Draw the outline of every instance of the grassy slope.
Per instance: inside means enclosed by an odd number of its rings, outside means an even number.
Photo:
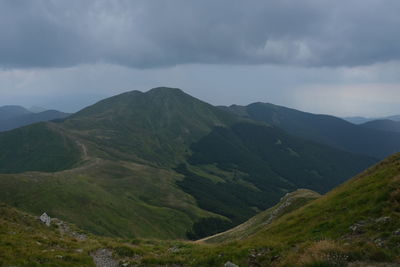
[[[16,175],[0,175],[0,187],[3,192],[0,196],[0,201],[8,203],[23,210],[38,214],[46,211],[50,215],[75,223],[82,228],[98,234],[117,236],[167,238],[184,238],[193,223],[201,217],[213,215],[198,208],[193,198],[178,189],[175,185],[176,181],[183,178],[172,171],[158,169],[143,165],[126,162],[118,162],[100,161],[88,167],[67,171],[49,174],[32,172]]]
[[[91,266],[87,252],[100,247],[106,247],[112,250],[115,257],[122,263],[144,266],[222,266],[229,260],[241,266],[345,266],[350,262],[395,262],[400,263],[400,235],[396,234],[400,227],[400,154],[397,154],[371,168],[338,188],[294,211],[286,213],[271,223],[260,228],[244,239],[226,240],[217,244],[211,244],[184,242],[129,239],[99,239],[95,237],[82,245],[85,253],[76,255],[77,242],[54,238],[53,234],[47,236],[48,230],[39,224],[32,225],[37,231],[31,231],[32,228],[19,228],[27,224],[18,219],[14,219],[1,209],[0,240],[2,248],[0,260],[12,264],[30,259],[37,260],[43,258],[51,263],[55,260],[55,251],[40,250],[40,245],[34,242],[40,237],[39,243],[58,248],[57,253],[74,254],[61,259],[66,260],[74,259],[84,266]],[[32,246],[29,250],[25,248],[23,240],[28,240]],[[359,224],[358,230],[353,231],[350,227]],[[18,234],[14,239],[13,228]],[[28,226],[33,222],[29,221]]]
[[[299,189],[295,191],[290,193],[289,193],[283,197],[279,203],[273,207],[262,212],[261,212],[244,223],[233,228],[225,232],[217,234],[213,236],[208,237],[201,240],[198,242],[205,242],[214,243],[245,239],[261,230],[278,218],[303,206],[311,201],[316,199],[320,197],[320,194],[310,190],[304,189]]]
[[[273,260],[275,265],[294,266],[301,266],[309,264],[308,266],[343,266],[348,261],[396,261],[400,263],[399,252],[400,236],[394,233],[400,229],[400,153],[392,156],[322,197],[301,208],[283,216],[271,224],[244,241],[227,243],[215,247],[194,252],[190,257],[198,257],[202,253],[207,253],[208,259],[203,259],[202,264],[209,265],[221,263],[227,260],[231,260],[244,265],[249,264],[249,261],[254,261],[263,266],[270,264]],[[349,228],[358,224],[363,224],[356,233]],[[261,251],[254,259],[249,252],[254,250]],[[390,217],[387,221],[382,217]],[[217,257],[222,253],[223,257]]]
[[[48,227],[32,216],[0,203],[0,266],[90,266],[94,266],[93,262],[88,253],[92,245],[90,241],[86,242],[80,242],[74,238],[65,235],[61,235],[54,227]]]
[[[263,227],[245,239],[238,240],[236,235],[232,237],[236,240],[224,240],[220,244],[177,243],[171,249],[171,244],[159,243],[155,245],[158,249],[156,253],[147,252],[145,242],[135,241],[136,246],[142,249],[140,260],[128,257],[124,260],[151,266],[180,264],[184,266],[223,266],[228,260],[240,266],[317,266],[321,267],[338,266],[345,266],[349,263],[357,263],[362,264],[354,266],[375,266],[370,264],[376,262],[390,262],[398,264],[384,266],[398,266],[400,262],[400,234],[400,199],[400,154],[397,154],[376,165],[338,188],[300,208],[285,214],[270,224]],[[353,231],[350,226],[360,225],[357,230]]]
[[[44,171],[49,172],[67,169],[73,167],[81,158],[81,152],[78,146],[71,139],[66,136],[64,132],[56,129],[51,124],[41,123],[40,123],[6,132],[0,133],[0,173],[15,173],[27,171]]]

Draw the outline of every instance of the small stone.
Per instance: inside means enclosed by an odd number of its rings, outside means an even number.
[[[379,247],[383,247],[384,245],[384,240],[380,239],[382,238],[378,238],[374,240],[374,243]]]
[[[39,218],[40,220],[41,221],[48,226],[50,226],[51,222],[51,220],[50,215],[49,217],[45,211]]]
[[[224,266],[225,267],[239,267],[239,266],[229,261],[225,263]]]
[[[386,223],[390,221],[391,219],[390,217],[386,216],[385,217],[381,217],[375,220],[376,223]]]
[[[400,236],[400,229],[397,229],[397,230],[392,233],[395,235]]]
[[[176,253],[180,251],[180,248],[179,248],[175,246],[168,249],[168,251],[172,253]]]

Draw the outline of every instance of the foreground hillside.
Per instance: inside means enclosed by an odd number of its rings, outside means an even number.
[[[261,212],[244,223],[226,231],[203,239],[198,241],[199,242],[217,243],[221,242],[246,239],[250,236],[255,234],[272,223],[280,217],[295,210],[320,197],[321,195],[313,191],[305,189],[299,189],[295,191],[287,194],[282,198],[278,204],[271,208],[267,210]]]
[[[308,188],[323,194],[374,163],[375,158],[354,154],[290,135],[277,127],[241,117],[213,106],[188,95],[179,89],[167,88],[156,88],[146,92],[132,91],[103,100],[61,121],[36,124],[6,132],[0,134],[0,201],[34,214],[46,211],[51,215],[76,224],[85,230],[109,236],[159,238],[184,238],[197,239],[226,230],[245,221],[259,212],[276,204],[283,195],[299,188]]]
[[[137,239],[113,239],[84,235],[72,226],[64,233],[56,223],[48,228],[31,216],[4,205],[0,206],[0,264],[16,266],[47,266],[94,266],[94,263],[106,262],[113,264],[108,266],[164,266],[236,266],[226,264],[230,262],[239,266],[377,266],[394,267],[400,265],[400,178],[400,153],[385,160],[325,195],[320,197],[309,191],[304,190],[296,192],[285,197],[279,205],[243,224],[250,226],[243,231],[232,230],[236,234],[227,236],[222,240],[217,240],[212,244],[201,242],[164,241]],[[280,207],[292,197],[306,202],[296,204],[270,220],[269,214]]]

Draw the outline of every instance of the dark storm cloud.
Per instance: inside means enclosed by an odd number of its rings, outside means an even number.
[[[160,1],[152,0],[139,0],[135,1],[121,0],[83,1],[79,0],[59,1],[46,1],[0,0],[0,65],[4,68],[53,67],[73,66],[80,64],[109,63],[138,68],[158,67],[192,63],[235,64],[280,64],[306,66],[355,66],[400,59],[400,35],[398,31],[400,24],[400,0],[350,0],[346,1],[316,0],[281,0],[277,1],[255,0],[250,1],[228,0],[205,0],[199,1],[177,0]]]

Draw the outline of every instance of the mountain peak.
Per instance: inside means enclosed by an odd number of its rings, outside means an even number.
[[[177,88],[165,87],[155,87],[157,88],[153,88],[146,92],[148,94],[171,94],[184,93],[181,89]]]

